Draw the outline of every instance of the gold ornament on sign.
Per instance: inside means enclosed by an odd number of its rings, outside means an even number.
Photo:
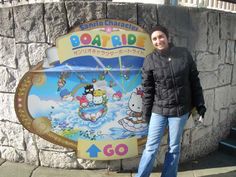
[[[34,86],[40,86],[44,84],[46,80],[46,77],[44,73],[37,73],[36,75],[35,73],[32,79],[32,82]]]
[[[46,133],[50,132],[51,128],[51,121],[46,117],[39,117],[41,118],[37,118],[33,120],[32,125],[33,129],[37,134],[42,135],[46,134]]]

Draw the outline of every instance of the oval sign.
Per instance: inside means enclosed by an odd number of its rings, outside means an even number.
[[[101,160],[114,159],[123,159],[137,155],[137,147],[145,142],[148,127],[146,123],[142,118],[142,100],[143,92],[141,86],[141,68],[144,59],[153,49],[149,36],[143,29],[136,25],[125,21],[105,19],[90,22],[82,24],[71,32],[63,36],[59,37],[56,41],[56,46],[46,49],[46,56],[41,63],[24,75],[19,84],[15,96],[15,110],[18,117],[23,126],[30,131],[51,142],[59,145],[77,150],[78,157],[89,159]]]

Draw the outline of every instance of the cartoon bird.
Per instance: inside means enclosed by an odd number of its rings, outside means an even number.
[[[93,96],[94,90],[94,86],[91,84],[89,84],[84,87],[85,91],[84,89],[84,94],[82,95],[88,95],[86,94],[91,93]]]

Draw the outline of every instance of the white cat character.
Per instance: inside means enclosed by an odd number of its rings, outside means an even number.
[[[140,92],[133,92],[131,95],[131,96],[128,103],[129,111],[127,111],[127,113],[128,117],[126,117],[118,121],[118,123],[122,125],[126,130],[133,132],[139,132],[143,131],[147,129],[147,124],[143,118],[142,117],[142,96],[143,94],[138,93]]]
[[[93,101],[95,105],[98,105],[103,103],[103,97],[101,96],[94,96]]]
[[[142,99],[141,95],[136,94],[138,93],[133,92],[131,95],[130,100],[129,98],[128,106],[130,110],[128,111],[127,112],[130,118],[131,117],[141,117],[142,115]]]

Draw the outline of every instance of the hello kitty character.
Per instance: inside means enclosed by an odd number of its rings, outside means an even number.
[[[147,129],[147,124],[143,118],[142,117],[142,100],[143,92],[141,92],[141,89],[137,89],[137,91],[132,93],[131,95],[128,103],[129,111],[127,111],[127,117],[120,119],[118,122],[123,128],[129,131],[134,132],[139,132],[146,131]]]
[[[128,103],[128,106],[130,110],[128,112],[127,110],[127,114],[130,116],[128,117],[141,117],[142,115],[142,95],[135,92],[134,91],[131,95],[130,99]]]

